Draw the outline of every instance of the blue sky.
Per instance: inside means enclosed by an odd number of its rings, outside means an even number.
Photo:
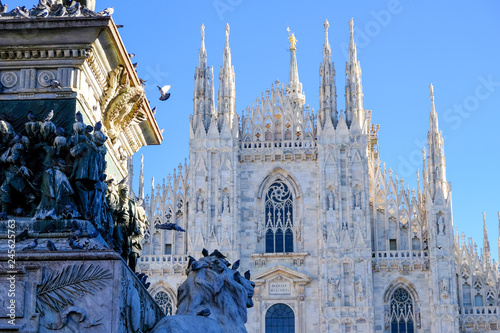
[[[151,1],[123,1],[97,0],[97,10],[113,6],[115,23],[125,25],[120,31],[128,52],[135,53],[134,62],[139,62],[138,75],[147,81],[146,91],[153,106],[158,106],[157,118],[160,128],[165,128],[163,145],[141,148],[135,159],[136,178],[138,178],[140,154],[144,154],[146,193],[150,193],[151,177],[160,182],[188,156],[188,120],[193,108],[193,81],[200,43],[200,25],[204,22],[209,65],[213,66],[216,79],[222,62],[225,23],[231,26],[230,44],[236,76],[236,109],[239,114],[278,79],[288,82],[289,60],[287,27],[294,31],[297,39],[297,56],[300,80],[303,84],[307,103],[317,111],[318,105],[319,65],[322,59],[324,20],[330,21],[329,37],[337,73],[338,106],[344,108],[344,76],[347,45],[349,41],[349,19],[354,18],[356,39],[363,76],[364,107],[372,110],[372,122],[380,124],[379,141],[381,159],[412,186],[416,186],[416,170],[422,168],[421,151],[426,142],[430,105],[428,85],[433,82],[440,128],[444,135],[448,182],[452,183],[453,197],[454,226],[482,245],[482,212],[485,211],[493,257],[497,258],[498,221],[500,177],[498,173],[500,162],[498,144],[500,140],[500,67],[499,59],[500,2],[493,0],[475,1],[378,0],[336,1],[263,1],[233,0]],[[160,102],[156,85],[170,84],[172,96],[167,102]],[[5,1],[12,8],[21,3],[31,7],[36,1]]]

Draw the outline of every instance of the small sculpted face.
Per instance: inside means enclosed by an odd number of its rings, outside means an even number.
[[[237,279],[238,282],[244,287],[247,292],[247,300],[246,304],[247,308],[250,308],[254,306],[253,299],[254,293],[255,283],[251,281],[245,277],[241,275],[239,275]]]

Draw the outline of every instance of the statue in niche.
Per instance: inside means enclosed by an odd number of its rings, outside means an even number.
[[[332,191],[330,191],[327,197],[327,210],[332,209],[330,210],[335,210],[335,208],[334,195]]]
[[[362,301],[364,298],[364,288],[362,284],[362,279],[359,275],[356,280],[355,285],[356,293],[358,300]]]
[[[333,277],[328,279],[328,293],[330,301],[335,301],[335,299],[339,298],[340,294],[339,286],[340,284],[340,278],[338,277]]]
[[[361,195],[360,191],[356,190],[353,195],[353,208],[359,208],[361,205]]]
[[[447,298],[449,293],[449,279],[444,276],[443,275],[440,282],[441,284],[441,297],[443,298]]]
[[[229,214],[229,195],[224,195],[223,198],[223,210],[222,212],[226,214]]]
[[[203,213],[203,206],[204,202],[201,194],[198,195],[197,204],[197,212],[199,212]]]
[[[444,235],[445,233],[445,229],[444,216],[442,214],[438,214],[437,223],[437,234],[441,234],[440,233]]]

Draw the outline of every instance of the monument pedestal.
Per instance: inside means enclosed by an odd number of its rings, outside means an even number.
[[[119,254],[109,249],[101,236],[94,238],[88,236],[95,230],[90,222],[79,220],[49,221],[36,221],[25,218],[1,222],[0,230],[0,331],[19,332],[149,332],[164,315],[142,284],[122,259]],[[14,226],[16,235],[27,229],[29,238],[16,243],[14,252],[9,253],[9,227]],[[80,230],[79,243],[84,249],[73,249],[69,244],[68,239],[74,231],[69,230],[76,224]],[[39,233],[43,228],[53,222],[56,226],[55,231],[48,233]],[[50,251],[47,245],[49,240],[55,244],[57,251]],[[33,249],[24,249],[35,240],[38,239],[38,245]]]

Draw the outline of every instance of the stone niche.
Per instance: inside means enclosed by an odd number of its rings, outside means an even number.
[[[28,219],[16,219],[16,235],[27,228],[29,238],[16,243],[15,263],[9,262],[7,241],[9,224],[5,221],[0,224],[0,310],[0,331],[17,332],[85,332],[108,333],[149,332],[164,315],[143,285],[123,261],[119,254],[109,249],[101,236],[94,238],[89,237],[95,230],[89,221],[56,221],[56,230],[47,234],[39,232],[52,221],[32,221]],[[15,326],[10,321],[7,307],[13,299],[8,297],[8,292],[11,288],[9,277],[15,277]],[[84,249],[73,249],[68,243],[71,227],[76,224],[81,232],[79,242]],[[37,238],[38,244],[34,250],[22,250]],[[49,240],[55,244],[57,251],[51,251],[46,247]]]
[[[85,123],[93,125],[100,120],[104,124],[103,131],[109,139],[106,143],[109,153],[107,157],[109,172],[120,178],[127,175],[126,158],[137,152],[141,146],[161,144],[162,136],[140,82],[113,20],[110,16],[78,17],[67,17],[27,18],[16,18],[0,17],[0,115],[13,125],[16,132],[22,132],[29,110],[38,118],[45,116],[50,110],[54,110],[54,123],[71,133],[76,112],[80,111],[83,115]]]

